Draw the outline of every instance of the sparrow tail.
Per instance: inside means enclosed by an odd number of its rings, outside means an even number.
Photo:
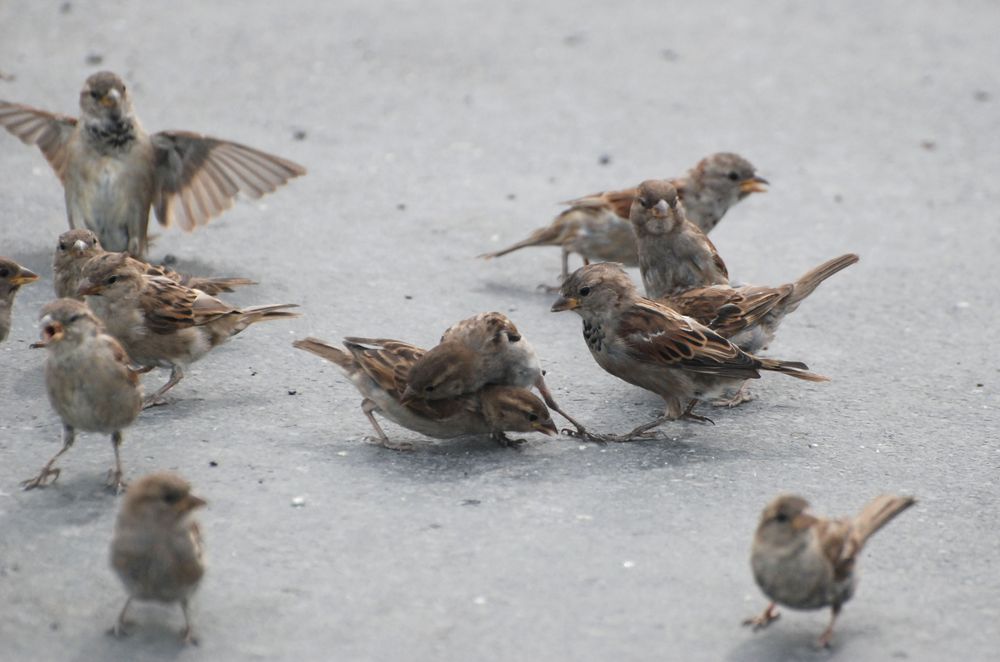
[[[292,308],[297,308],[298,304],[275,304],[269,305],[255,306],[241,310],[241,322],[244,327],[257,322],[279,319],[293,318],[300,317],[299,313],[290,312],[285,309]]]
[[[817,382],[824,382],[831,380],[827,377],[814,373],[808,371],[808,366],[802,362],[786,361],[775,359],[761,358],[757,357],[761,364],[760,369],[783,373],[796,378],[808,381]]]
[[[527,238],[508,247],[496,252],[482,254],[476,257],[487,259],[499,257],[526,247],[535,246],[557,246],[561,245],[565,229],[558,219],[546,227],[537,229]]]
[[[866,505],[854,520],[854,525],[859,547],[865,543],[868,538],[899,514],[917,502],[913,497],[888,495],[880,495]]]
[[[842,270],[858,262],[860,257],[855,254],[849,253],[827,261],[806,273],[795,282],[793,292],[786,301],[785,308],[790,312],[803,300],[810,295],[823,281]]]
[[[193,289],[196,289],[212,296],[222,293],[234,292],[233,288],[242,286],[257,285],[255,281],[245,278],[220,278],[198,277],[190,277],[182,279],[181,284]]]
[[[335,347],[315,337],[307,337],[307,338],[295,341],[291,344],[297,348],[307,351],[336,364],[346,370],[352,370],[355,366],[355,362],[352,356],[347,352],[337,347]]]

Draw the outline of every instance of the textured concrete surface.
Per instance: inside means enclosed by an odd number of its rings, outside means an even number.
[[[147,129],[193,129],[258,146],[304,163],[311,174],[259,203],[244,202],[194,235],[163,230],[152,252],[194,272],[254,277],[262,284],[228,297],[237,304],[299,302],[304,318],[255,327],[193,367],[169,407],[147,412],[127,434],[124,458],[130,476],[169,467],[188,477],[211,504],[202,517],[212,564],[194,606],[201,647],[178,646],[179,609],[137,608],[138,633],[120,642],[105,635],[124,596],[106,561],[117,500],[99,487],[112,456],[107,439],[85,434],[62,462],[63,476],[52,488],[25,494],[17,486],[59,448],[59,422],[43,396],[42,352],[30,351],[38,308],[51,297],[50,253],[65,224],[61,190],[40,153],[0,134],[0,250],[46,276],[21,292],[12,337],[0,347],[0,636],[4,660],[664,660],[887,660],[994,659],[1000,640],[998,384],[996,279],[1000,185],[1000,13],[993,2],[687,3],[468,2],[8,2],[0,2],[0,97],[73,114],[81,81],[99,67],[125,75]],[[396,454],[361,442],[369,430],[356,394],[333,367],[289,346],[294,337],[392,336],[428,346],[449,323],[481,310],[507,311],[541,353],[550,384],[565,407],[598,430],[621,431],[658,413],[657,399],[601,372],[585,350],[576,315],[547,313],[552,298],[534,289],[559,273],[556,249],[529,250],[489,263],[474,259],[548,221],[566,197],[680,172],[718,149],[744,153],[773,182],[772,191],[734,208],[712,236],[736,277],[756,283],[785,283],[828,257],[855,250],[863,261],[829,281],[784,326],[770,354],[803,361],[834,380],[817,386],[769,374],[754,386],[759,399],[734,411],[711,411],[717,425],[665,425],[662,440],[602,447],[539,437],[517,452],[474,438]],[[877,536],[863,557],[860,589],[841,617],[832,653],[812,650],[827,613],[788,613],[768,631],[752,635],[738,624],[766,604],[748,571],[749,544],[760,508],[786,489],[807,495],[821,513],[847,514],[881,490],[916,494],[921,502]],[[387,424],[391,436],[420,442],[417,435]],[[167,376],[157,371],[144,379],[151,389]]]

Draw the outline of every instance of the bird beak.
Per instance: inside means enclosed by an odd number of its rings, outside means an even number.
[[[121,94],[115,89],[111,89],[108,93],[101,98],[100,103],[104,108],[111,108],[117,106],[121,98]]]
[[[751,193],[761,193],[768,192],[766,186],[769,185],[768,180],[756,175],[751,178],[746,179],[740,182],[740,193],[743,195],[747,195]]]
[[[817,518],[807,513],[801,513],[792,519],[791,524],[792,528],[797,531],[801,531],[806,530],[813,526],[817,522]]]
[[[88,280],[84,280],[78,288],[77,295],[86,296],[99,296],[103,289],[102,285],[92,283]]]
[[[61,323],[47,317],[42,320],[41,341],[33,345],[33,348],[37,348],[46,347],[53,342],[57,342],[64,337],[64,329]]]
[[[560,296],[552,306],[550,310],[552,312],[559,312],[576,309],[580,307],[580,300],[573,297]]]
[[[185,513],[207,505],[207,502],[203,499],[189,493],[186,497],[179,502],[177,507],[180,512]]]
[[[78,240],[73,244],[73,248],[78,255],[82,255],[87,249],[87,244],[82,240]]]
[[[416,400],[417,396],[414,390],[409,386],[407,386],[402,395],[400,401],[404,406],[409,404]]]
[[[666,200],[660,199],[652,209],[661,214],[666,214],[669,208],[669,206]]]
[[[18,286],[33,282],[39,279],[39,276],[31,271],[21,266],[18,273],[11,278],[10,281],[13,285]]]
[[[558,434],[558,429],[550,417],[544,421],[536,421],[531,425],[534,429],[547,435],[550,436]]]

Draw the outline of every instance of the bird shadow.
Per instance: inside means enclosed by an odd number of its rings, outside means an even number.
[[[149,603],[134,602],[129,610],[129,621],[128,634],[116,636],[111,633],[110,624],[103,631],[87,640],[72,659],[80,661],[124,659],[175,659],[185,654],[192,647],[181,640],[182,619],[178,619],[170,613],[171,609],[179,611],[176,605],[161,605]]]
[[[766,632],[750,633],[744,642],[729,652],[724,659],[743,662],[757,660],[769,662],[814,662],[835,659],[847,654],[843,645],[838,645],[837,638],[842,638],[845,632],[837,632],[831,647],[821,649],[816,642],[820,630],[804,628],[776,628],[772,626]]]

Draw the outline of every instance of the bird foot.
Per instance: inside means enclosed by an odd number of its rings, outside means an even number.
[[[107,630],[107,635],[120,639],[127,637],[130,633],[128,628],[135,624],[131,621],[117,621],[112,627]]]
[[[392,441],[388,438],[381,438],[369,436],[365,436],[364,441],[371,444],[378,445],[391,450],[406,452],[410,452],[415,450],[415,445],[411,442],[396,442]]]
[[[649,430],[634,430],[621,435],[611,434],[601,434],[589,433],[589,437],[594,441],[606,443],[625,443],[629,442],[655,438],[659,436],[659,432],[653,428]]]
[[[45,467],[35,478],[24,480],[19,485],[26,491],[45,486],[56,482],[61,472],[60,468],[51,468]],[[53,476],[52,481],[47,481],[48,476]]]
[[[746,627],[751,627],[754,632],[765,628],[774,621],[780,619],[780,614],[772,603],[761,614],[743,621],[742,625]]]
[[[723,407],[732,408],[744,403],[750,402],[755,399],[748,389],[742,388],[731,397],[727,398],[723,397],[712,401],[711,404],[716,407]]]
[[[194,634],[192,628],[186,627],[181,633],[181,640],[184,645],[198,646],[199,642],[198,638]]]
[[[114,469],[109,469],[105,483],[106,487],[117,496],[123,493],[127,487],[127,483],[123,478],[123,473],[113,468]]]
[[[167,399],[161,396],[154,395],[143,398],[142,407],[143,410],[160,406],[165,406],[170,403]]]
[[[695,414],[689,411],[680,416],[681,420],[686,420],[714,425],[714,421],[710,418],[705,416]]]
[[[508,437],[503,432],[492,434],[492,438],[500,445],[507,448],[518,448],[527,443],[527,439],[512,439]]]
[[[601,437],[602,435],[589,432],[582,427],[576,429],[568,428],[564,428],[559,432],[563,435],[584,441],[603,444],[607,441]]]

